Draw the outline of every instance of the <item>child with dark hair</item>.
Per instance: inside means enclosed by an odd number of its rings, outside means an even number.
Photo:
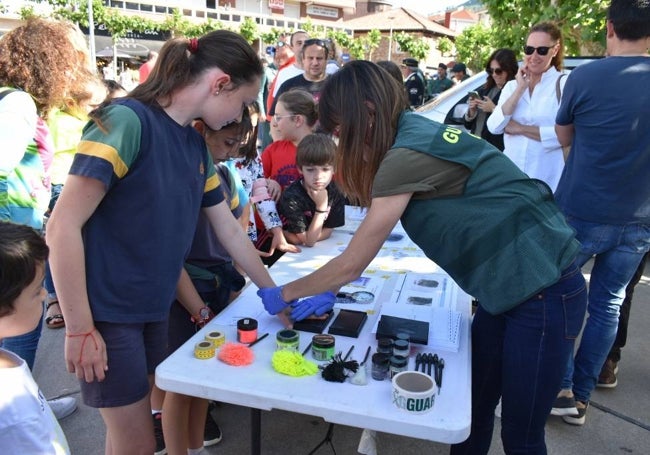
[[[332,180],[335,168],[335,156],[336,146],[334,142],[328,135],[320,134],[310,134],[301,140],[297,148],[296,165],[301,175],[300,179],[291,184],[283,193],[278,205],[278,209],[283,221],[285,236],[290,243],[308,246],[312,246],[318,241],[329,238],[333,229],[344,224],[344,215],[345,199]]]
[[[186,258],[177,289],[176,299],[171,306],[169,318],[167,353],[171,355],[211,319],[225,308],[239,293],[245,284],[245,279],[235,268],[231,256],[214,233],[207,217],[200,213],[191,247]],[[170,392],[164,392],[154,386],[151,399],[156,439],[156,453],[161,453],[166,448],[169,453],[183,453],[187,450],[197,451],[203,447],[217,444],[222,439],[222,434],[208,407],[208,400]],[[223,162],[240,156],[248,151],[247,140],[252,127],[248,109],[244,109],[241,121],[231,123],[216,131],[199,120],[194,123],[194,128],[204,137],[219,176],[225,200],[235,218],[242,217],[242,206],[247,204],[247,196],[238,192],[235,177]],[[161,422],[163,408],[165,424],[164,437]],[[165,405],[161,408],[163,397]]]
[[[39,389],[32,376],[27,362],[17,355],[7,350],[0,348],[0,438],[0,447],[8,453],[70,453],[65,437],[53,413]],[[42,285],[48,249],[42,237],[31,227],[10,222],[0,221],[0,320],[0,341],[6,337],[21,335],[34,329],[38,324],[42,314],[42,303],[45,296],[45,290]]]

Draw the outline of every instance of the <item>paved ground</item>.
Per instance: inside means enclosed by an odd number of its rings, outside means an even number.
[[[648,270],[637,289],[631,315],[628,345],[624,350],[619,373],[619,385],[616,389],[596,390],[584,427],[576,427],[565,424],[558,418],[550,417],[547,426],[547,442],[549,454],[562,455],[603,454],[650,454],[650,387],[648,383],[650,372],[650,274]],[[326,434],[329,425],[320,418],[281,411],[262,412],[262,453],[266,455],[294,455],[307,454],[321,442]],[[44,329],[33,374],[47,398],[65,393],[79,398],[79,388],[76,379],[67,373],[63,364],[63,330]],[[102,455],[105,434],[102,420],[97,411],[80,404],[79,411],[61,422],[74,455]],[[228,455],[249,454],[249,409],[223,404],[219,411],[224,438],[222,442],[210,449],[210,453]],[[448,445],[381,433],[377,437],[377,454],[447,454]],[[356,454],[361,433],[360,429],[336,425],[332,440],[337,455]],[[491,454],[501,454],[498,419]],[[334,453],[331,447],[323,446],[316,453],[320,455]]]

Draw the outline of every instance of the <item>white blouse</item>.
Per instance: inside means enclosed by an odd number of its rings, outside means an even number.
[[[487,127],[494,134],[504,133],[504,153],[524,172],[532,178],[540,179],[548,184],[553,191],[556,189],[564,166],[564,161],[562,149],[555,132],[555,120],[559,105],[556,90],[556,82],[561,73],[551,66],[542,76],[541,80],[534,88],[532,95],[528,89],[524,92],[518,102],[512,115],[508,116],[504,115],[502,110],[503,104],[514,94],[517,84],[516,80],[508,81],[502,91],[499,102],[494,111],[487,121]],[[503,132],[511,118],[523,125],[533,125],[539,127],[541,142],[522,135],[514,135]],[[566,80],[565,76],[560,82],[561,91]]]

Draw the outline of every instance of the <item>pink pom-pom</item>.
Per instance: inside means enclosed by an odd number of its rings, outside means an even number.
[[[228,342],[221,347],[218,354],[218,359],[232,366],[243,366],[251,364],[254,359],[254,352],[247,346],[236,343]]]

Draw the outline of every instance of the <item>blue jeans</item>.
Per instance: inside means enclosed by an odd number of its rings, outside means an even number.
[[[45,267],[44,286],[47,292],[48,297],[55,297],[56,293],[49,263],[50,262],[46,260]]]
[[[1,347],[10,351],[16,354],[25,360],[30,369],[33,369],[37,349],[41,334],[43,323],[43,318],[41,317],[37,326],[35,329],[27,333],[17,336],[4,338],[0,343]]]
[[[595,255],[590,279],[588,313],[579,348],[574,358],[569,355],[565,376],[562,383],[562,389],[572,389],[577,400],[587,402],[596,384],[599,373],[616,336],[620,309],[625,295],[625,289],[638,267],[643,256],[650,247],[650,225],[637,223],[622,225],[609,225],[586,222],[569,216],[567,221],[577,230],[577,239],[582,243],[582,249],[576,261],[580,267]]]
[[[452,446],[450,453],[454,455],[465,454],[487,454],[491,443],[494,423],[494,412],[500,398],[502,402],[502,428],[501,435],[505,452],[509,454],[546,454],[544,426],[560,387],[567,357],[573,352],[574,340],[578,336],[584,316],[587,302],[587,294],[585,281],[577,265],[571,264],[557,282],[514,308],[500,315],[490,315],[479,305],[472,323],[472,421],[470,437],[464,442]]]

